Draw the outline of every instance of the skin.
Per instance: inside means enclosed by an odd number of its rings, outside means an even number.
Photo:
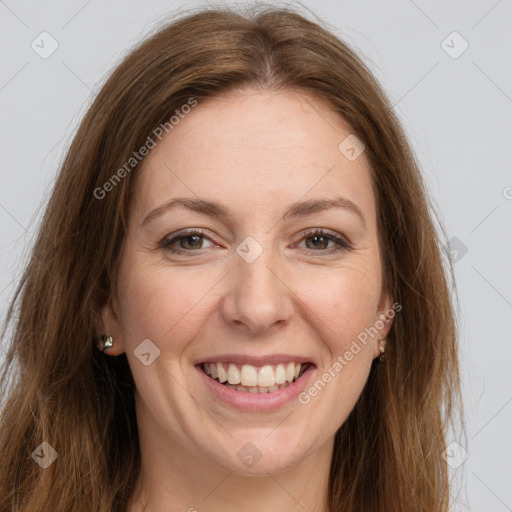
[[[128,511],[207,510],[211,511],[326,510],[328,475],[335,432],[344,423],[364,388],[373,359],[379,355],[378,344],[391,327],[391,319],[307,405],[295,400],[273,412],[241,412],[212,398],[194,364],[203,357],[229,353],[257,355],[284,353],[308,357],[316,366],[308,378],[308,388],[349,349],[356,337],[392,308],[393,300],[382,287],[382,269],[377,232],[375,199],[365,154],[350,162],[337,147],[351,132],[350,127],[325,103],[305,92],[241,90],[199,103],[147,156],[139,173],[117,281],[111,300],[103,309],[100,330],[114,337],[114,346],[105,353],[114,356],[126,352],[136,385],[136,407],[143,467]],[[216,218],[178,206],[142,225],[148,213],[176,196],[219,202],[232,212],[227,218]],[[340,196],[353,201],[364,214],[366,225],[349,209],[333,208],[301,218],[282,218],[291,204],[311,199],[329,199]],[[202,228],[206,233],[198,240],[185,237],[172,244],[188,254],[174,255],[159,242],[184,228]],[[328,229],[346,238],[353,248],[332,252],[337,243],[302,233],[309,228]],[[256,239],[264,252],[250,264],[236,253],[236,248],[248,235]],[[159,348],[161,355],[146,367],[133,352],[147,338]],[[261,459],[249,469],[236,455],[250,441],[259,451]]]

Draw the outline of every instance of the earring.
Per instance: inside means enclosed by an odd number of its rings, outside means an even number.
[[[381,354],[379,357],[379,360],[383,362],[385,349],[386,344],[386,340],[385,338],[381,340],[379,346],[379,350]]]
[[[100,350],[103,352],[109,348],[113,347],[113,337],[111,336],[102,335],[100,338],[100,343],[102,348]]]

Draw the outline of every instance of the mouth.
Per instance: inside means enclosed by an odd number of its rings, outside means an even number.
[[[261,394],[274,393],[289,386],[302,377],[302,376],[312,365],[312,363],[303,363],[291,361],[270,365],[271,364],[264,365],[238,364],[234,362],[203,362],[199,366],[204,373],[211,379],[229,388],[242,393]]]

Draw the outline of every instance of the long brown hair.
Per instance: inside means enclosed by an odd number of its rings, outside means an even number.
[[[136,166],[123,174],[104,195],[97,193],[146,141],[149,135],[192,97],[198,102],[236,87],[306,91],[330,102],[365,145],[376,197],[385,284],[403,309],[394,319],[383,363],[374,362],[366,385],[352,413],[336,434],[329,484],[330,511],[441,512],[449,509],[449,479],[444,454],[447,424],[459,413],[463,420],[457,353],[457,331],[450,287],[452,268],[444,265],[431,202],[410,146],[386,96],[361,59],[328,30],[290,9],[262,8],[242,14],[226,9],[211,9],[190,13],[162,28],[130,53],[109,77],[86,114],[69,149],[50,198],[30,258],[9,309],[2,337],[11,329],[2,375],[2,409],[0,421],[0,511],[38,512],[74,510],[124,512],[138,476],[140,459],[133,393],[134,384],[125,355],[107,358],[93,346],[98,313],[115,287],[120,252],[125,235]],[[58,460],[44,470],[30,456],[44,440],[58,452]]]

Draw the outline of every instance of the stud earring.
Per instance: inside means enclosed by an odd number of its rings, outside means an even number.
[[[109,348],[113,347],[113,337],[111,336],[102,335],[100,338],[100,346],[103,348],[99,349],[103,352]]]
[[[385,338],[381,340],[379,346],[379,350],[381,354],[379,357],[379,360],[383,362],[385,349],[386,344],[386,340]]]

